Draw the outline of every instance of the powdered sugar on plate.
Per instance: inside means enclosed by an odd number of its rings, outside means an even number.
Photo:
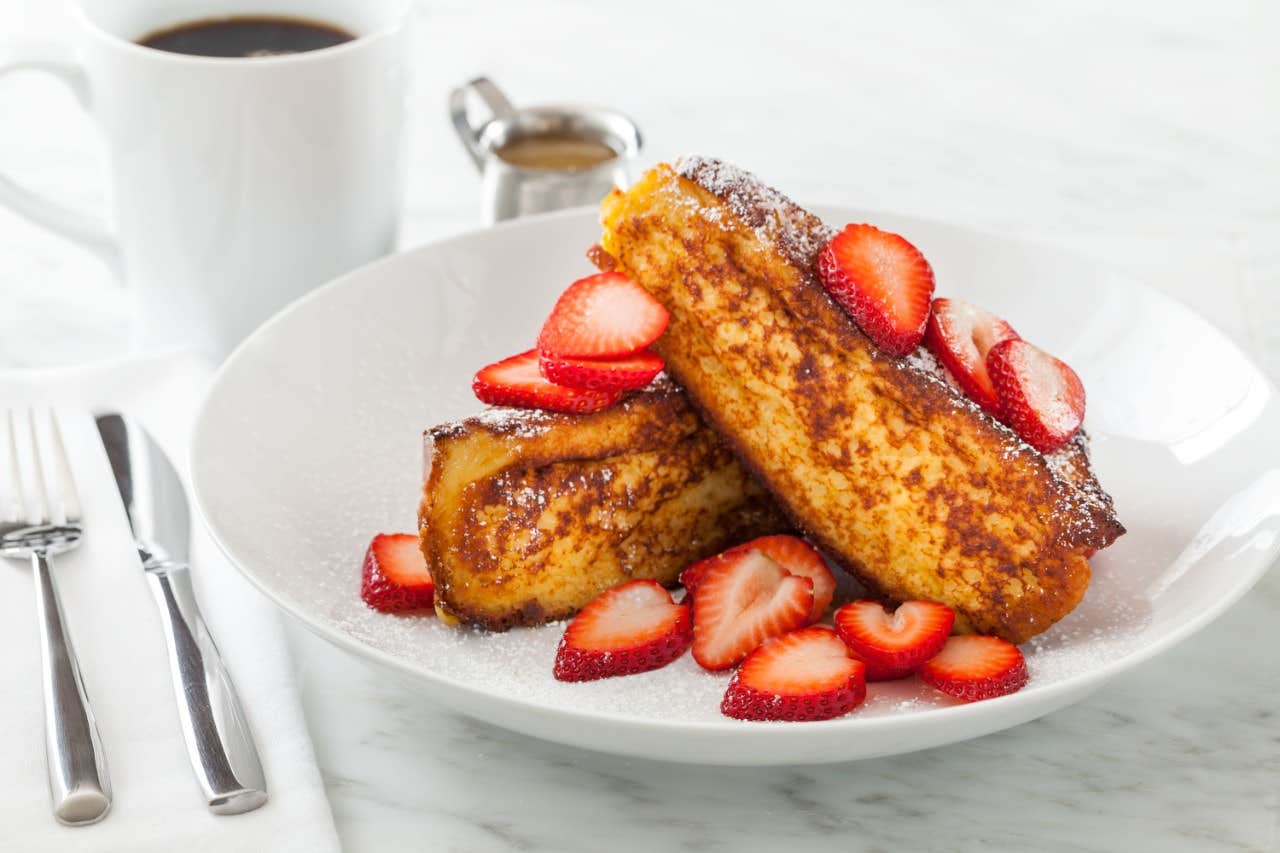
[[[551,676],[556,650],[567,621],[493,634],[469,628],[452,628],[429,614],[394,616],[370,611],[357,596],[350,554],[340,554],[327,563],[320,576],[341,579],[342,600],[334,602],[332,589],[323,596],[328,602],[328,621],[356,640],[391,656],[400,664],[499,697],[582,715],[647,719],[657,723],[705,723],[729,721],[718,710],[731,674],[706,672],[687,653],[665,668],[638,675],[575,683],[558,682]],[[1120,583],[1117,576],[1100,570],[1088,600],[1061,623],[1023,646],[1032,678],[1030,689],[1045,686],[1088,672],[1139,647],[1149,616],[1149,602]],[[920,714],[959,704],[912,677],[900,681],[868,684],[867,700],[844,719],[852,720]],[[846,574],[837,569],[838,589],[833,609],[866,593]]]
[[[565,622],[495,634],[448,627],[432,616],[390,616],[369,610],[357,598],[353,584],[349,600],[331,611],[330,619],[344,632],[410,666],[496,696],[582,714],[643,718],[659,722],[725,722],[718,709],[731,675],[703,671],[688,653],[667,667],[643,674],[583,683],[560,683],[552,677],[552,665]],[[1084,673],[1137,647],[1145,620],[1142,605],[1118,599],[1069,619],[1024,647],[1035,688]],[[913,677],[902,681],[869,684],[867,702],[849,715],[848,719],[916,714],[957,704]],[[342,561],[343,569],[349,568],[349,556]]]

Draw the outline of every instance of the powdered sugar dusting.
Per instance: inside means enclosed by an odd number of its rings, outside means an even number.
[[[965,394],[951,373],[936,357],[932,352],[923,346],[918,346],[915,350],[900,359],[899,363],[929,381],[945,386],[953,405],[966,409],[987,421],[996,429],[1002,432],[1010,444],[1009,454],[1015,456],[1027,452],[1041,455],[1007,426],[994,418],[979,405]]]
[[[1078,415],[1067,396],[1067,390],[1060,363],[1055,359],[1028,345],[1021,350],[1035,355],[1021,360],[1027,391],[1037,415],[1051,431],[1057,434],[1067,434],[1077,427]]]
[[[494,634],[448,627],[432,616],[392,616],[371,611],[357,598],[358,570],[352,569],[350,555],[342,555],[326,567],[325,573],[348,581],[345,600],[328,605],[329,621],[345,633],[411,667],[497,697],[589,716],[637,718],[660,723],[724,723],[752,727],[754,723],[736,723],[720,715],[719,706],[731,674],[711,673],[700,668],[688,653],[667,667],[640,675],[569,684],[554,680],[551,670],[564,622]],[[1141,646],[1149,610],[1146,600],[1135,600],[1118,590],[1105,595],[1093,595],[1077,612],[1024,647],[1032,677],[1029,689],[1037,689],[1093,670]],[[852,725],[869,718],[918,715],[958,704],[913,677],[900,681],[869,684],[866,702],[843,719]]]
[[[523,438],[531,438],[544,433],[556,421],[553,414],[539,410],[508,407],[491,407],[468,419],[473,424],[484,426],[495,432]]]
[[[780,192],[758,180],[754,175],[733,165],[714,159],[697,156],[685,156],[675,162],[676,172],[693,181],[725,201],[733,213],[758,232],[762,240],[777,246],[793,264],[806,268],[812,266],[820,250],[837,232],[793,202]]]
[[[942,383],[950,389],[953,398],[958,398],[957,402],[976,412],[981,412],[981,408],[973,401],[963,394],[958,383],[952,375],[929,349],[919,346],[902,358],[900,363],[931,381]]]
[[[1074,480],[1076,476],[1076,464],[1077,458],[1082,458],[1087,462],[1089,458],[1089,446],[1087,436],[1082,432],[1077,434],[1074,438],[1055,451],[1043,455],[1047,465],[1054,474],[1061,479]],[[1076,457],[1076,453],[1080,453],[1080,457]]]
[[[1058,479],[1079,488],[1083,472],[1078,470],[1075,462],[1077,458],[1088,460],[1086,438],[1082,432],[1053,453],[1043,454],[1031,447],[1005,425],[996,420],[962,392],[958,383],[947,369],[930,350],[921,346],[901,359],[901,364],[929,380],[946,385],[954,402],[986,418],[996,428],[1004,432],[1012,443],[1012,454],[1034,453],[1043,457],[1051,473]],[[1082,457],[1076,457],[1077,452],[1083,453]]]
[[[918,347],[901,359],[903,363],[917,370],[936,377],[942,377],[946,373],[945,369],[929,349],[922,347]]]
[[[1089,470],[1088,438],[1082,430],[1060,448],[1045,455],[1029,445],[1003,423],[999,422],[966,395],[949,371],[927,348],[920,346],[901,360],[902,364],[930,381],[945,384],[955,405],[965,407],[991,423],[993,427],[1005,433],[1009,448],[1004,455],[1011,461],[1016,457],[1038,456],[1043,458],[1050,474],[1062,488],[1062,505],[1057,514],[1066,527],[1068,534],[1078,541],[1089,539],[1095,531],[1094,513],[1112,513],[1111,500]]]

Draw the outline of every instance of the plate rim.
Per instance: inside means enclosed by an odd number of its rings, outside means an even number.
[[[198,455],[214,396],[247,348],[304,306],[380,269],[405,263],[413,256],[438,251],[449,244],[545,222],[582,217],[597,210],[595,206],[583,206],[467,229],[382,257],[333,278],[286,305],[244,339],[220,365],[205,390],[195,416],[188,461],[193,502],[206,532],[230,564],[277,608],[321,638],[358,658],[369,660],[415,680],[481,700],[495,701],[514,709],[557,717],[564,721],[589,720],[593,723],[713,737],[739,737],[750,731],[753,738],[790,738],[800,731],[818,734],[823,732],[866,733],[924,723],[936,725],[990,715],[1003,708],[1009,717],[1033,707],[1029,720],[1069,703],[1054,703],[1066,694],[1086,695],[1118,675],[1162,653],[1204,629],[1239,600],[1268,572],[1280,551],[1280,536],[1270,544],[1254,567],[1191,619],[1185,620],[1154,641],[1134,648],[1094,669],[1066,677],[1062,680],[982,702],[919,709],[907,714],[886,714],[869,717],[850,716],[792,726],[780,723],[745,726],[738,720],[663,720],[621,713],[574,710],[478,687],[405,661],[332,625],[320,615],[313,614],[290,596],[274,591],[236,557],[207,508]],[[1046,242],[1000,234],[980,228],[900,211],[871,211],[849,205],[822,203],[813,208],[852,213],[855,218],[878,214],[886,218],[901,218],[980,235],[984,238],[1069,257],[1106,272],[1114,281],[1180,307],[1219,337],[1262,378],[1272,398],[1277,396],[1276,386],[1253,358],[1212,322],[1174,296],[1163,293],[1140,280],[1087,255]],[[1277,455],[1275,468],[1280,471],[1280,459]]]

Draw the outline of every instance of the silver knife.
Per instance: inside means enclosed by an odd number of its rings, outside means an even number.
[[[190,522],[186,497],[177,473],[161,449],[137,424],[113,412],[95,418],[132,529],[136,548],[161,613],[181,725],[189,757],[210,809],[216,814],[239,814],[261,807],[268,799],[261,762],[231,678],[197,607],[187,564]]]

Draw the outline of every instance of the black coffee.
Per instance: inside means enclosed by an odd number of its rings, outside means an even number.
[[[139,44],[164,51],[198,56],[234,58],[271,56],[317,50],[353,40],[356,36],[343,29],[329,24],[285,17],[261,16],[237,16],[186,23],[157,31],[139,40]]]

